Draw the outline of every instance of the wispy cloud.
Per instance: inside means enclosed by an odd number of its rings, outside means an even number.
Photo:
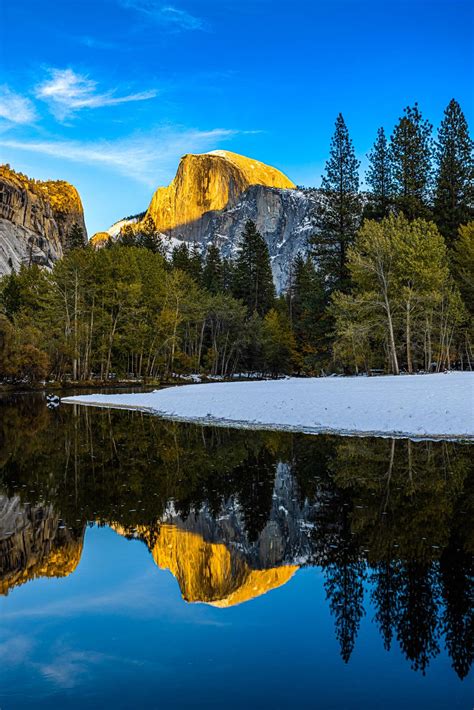
[[[114,657],[88,650],[87,652],[83,651],[71,651],[65,652],[52,659],[50,663],[37,664],[38,668],[43,676],[61,688],[71,689],[79,685],[83,682],[83,678],[89,674],[95,667],[113,661],[118,661]]]
[[[124,8],[134,10],[146,16],[151,20],[176,30],[202,30],[206,27],[205,23],[202,19],[174,6],[164,4],[158,0],[119,0],[119,2]]]
[[[206,131],[194,129],[159,128],[150,134],[133,136],[115,141],[99,141],[87,142],[58,140],[44,141],[19,140],[0,137],[0,146],[7,149],[23,150],[56,158],[107,168],[143,183],[153,188],[161,182],[166,181],[173,172],[181,155],[188,152],[202,152],[215,147],[241,132],[235,130],[219,128]]]
[[[155,97],[159,92],[152,90],[120,96],[116,96],[116,90],[110,90],[102,93],[97,90],[97,82],[84,75],[74,72],[71,68],[65,69],[50,69],[50,78],[37,86],[35,92],[36,97],[47,102],[55,116],[61,121],[82,109],[92,109],[131,102],[147,100]]]
[[[31,638],[21,634],[10,636],[7,639],[0,642],[0,660],[3,667],[5,666],[21,664],[27,658],[33,646],[33,642]]]
[[[9,635],[0,645],[0,658],[2,665],[2,670],[15,671],[19,667],[30,676],[33,672],[37,672],[57,687],[71,689],[81,684],[85,677],[93,677],[103,672],[104,666],[115,667],[120,664],[127,667],[142,666],[147,662],[121,655],[117,655],[98,652],[91,648],[84,649],[71,647],[67,639],[59,637],[53,645],[42,646],[40,639],[31,634],[27,635]],[[150,597],[148,604],[152,601]]]
[[[28,124],[32,123],[36,120],[37,116],[35,108],[31,100],[13,91],[3,84],[0,88],[0,118],[15,124]]]

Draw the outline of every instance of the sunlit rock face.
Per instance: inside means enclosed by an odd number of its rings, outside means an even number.
[[[0,166],[0,275],[19,269],[22,264],[28,265],[33,263],[50,268],[56,260],[62,257],[67,243],[67,237],[73,224],[77,223],[87,237],[81,200],[77,190],[67,182],[61,181],[42,182],[33,180],[4,166]]]
[[[100,249],[107,245],[110,238],[110,233],[101,231],[94,234],[90,239],[90,244],[96,249]]]
[[[63,525],[51,506],[36,506],[22,505],[18,497],[9,498],[5,496],[0,496],[0,594],[6,594],[14,588],[38,577],[65,577],[72,573],[78,565],[82,553],[83,541],[83,532],[75,538],[68,529]]]
[[[314,211],[316,203],[316,192],[297,190],[293,182],[277,169],[246,157],[227,151],[214,151],[206,154],[196,155],[185,155],[181,160],[175,178],[168,187],[160,188],[155,192],[147,212],[153,219],[159,231],[169,239],[201,244],[204,250],[211,241],[219,246],[223,256],[230,257],[236,254],[245,224],[250,219],[254,221],[268,244],[275,284],[279,292],[286,289],[291,261],[298,251],[306,251],[308,239],[314,231]]]
[[[183,519],[175,513],[172,506],[163,519],[154,527],[141,526],[129,531],[118,525],[113,526],[116,532],[127,537],[137,537],[146,543],[158,567],[170,570],[177,580],[183,597],[187,602],[202,602],[221,607],[233,606],[250,600],[286,584],[302,564],[307,564],[311,555],[311,539],[313,507],[307,503],[299,504],[295,492],[295,483],[288,466],[281,463],[277,468],[268,520],[255,540],[250,540],[246,529],[243,512],[237,499],[231,497],[216,517],[205,505],[200,511]]]
[[[216,151],[199,155],[187,154],[181,160],[175,177],[169,186],[160,188],[154,194],[147,212],[153,219],[159,231],[169,236],[192,238],[192,223],[199,219],[207,212],[233,207],[237,202],[240,196],[250,185],[259,185],[275,188],[295,188],[294,184],[281,172],[258,161],[226,151]]]
[[[292,181],[277,169],[255,160],[227,151],[216,150],[205,154],[187,154],[181,160],[175,177],[168,187],[160,187],[154,194],[146,214],[152,218],[166,245],[170,248],[181,241],[201,245],[204,252],[210,243],[216,244],[226,258],[236,256],[244,226],[249,219],[253,220],[268,244],[275,284],[278,292],[285,290],[288,284],[291,261],[298,251],[307,252],[309,239],[317,231],[315,213],[319,197],[318,191],[298,189]],[[106,232],[100,232],[91,239],[97,249],[106,243],[105,233],[114,238],[118,236],[120,226],[137,223],[136,217],[119,221]]]

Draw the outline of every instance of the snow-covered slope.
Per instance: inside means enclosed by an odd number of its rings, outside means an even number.
[[[220,383],[174,387],[153,392],[119,395],[90,395],[64,398],[63,402],[115,408],[128,408],[146,411],[169,418],[221,425],[301,431],[310,433],[333,432],[349,435],[354,434],[424,438],[474,439],[474,373],[454,372],[445,374],[377,377],[289,379],[274,381]]]

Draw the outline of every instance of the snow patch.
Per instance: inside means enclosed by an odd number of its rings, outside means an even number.
[[[394,436],[422,439],[474,439],[474,372],[453,372],[444,374],[340,378],[289,378],[281,380],[250,382],[228,382],[181,386],[145,393],[110,395],[85,395],[63,398],[62,402],[114,408],[123,408],[146,411],[166,418],[256,429],[273,429],[314,433],[337,433],[348,435]]]

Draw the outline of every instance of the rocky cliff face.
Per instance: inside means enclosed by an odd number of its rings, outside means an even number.
[[[50,505],[38,506],[22,505],[18,497],[9,498],[5,496],[0,496],[0,594],[6,594],[15,587],[39,577],[65,577],[73,572],[80,560],[83,544],[83,533],[76,539],[62,522]]]
[[[211,241],[219,246],[224,256],[234,256],[247,220],[253,219],[268,244],[275,284],[279,292],[286,289],[291,261],[298,251],[306,251],[308,239],[315,231],[315,211],[318,201],[317,190],[300,190],[281,172],[258,161],[226,151],[215,151],[201,155],[185,155],[181,160],[175,177],[168,187],[159,188],[153,196],[146,215],[152,217],[158,229],[172,246],[179,241],[201,244],[204,251]],[[106,233],[113,238],[118,235],[117,225],[134,224],[136,219],[119,221],[105,233],[100,233],[93,237],[94,244],[99,247],[106,243]]]
[[[308,237],[314,232],[314,213],[317,200],[317,192],[299,190],[284,174],[272,167],[246,157],[226,151],[214,151],[203,155],[186,155],[181,159],[175,178],[168,187],[159,189],[155,192],[147,212],[153,219],[159,231],[169,238],[198,243],[205,249],[210,242],[218,243],[224,256],[235,255],[247,219],[253,219],[269,246],[274,280],[278,291],[284,290],[287,284],[291,260],[297,252],[306,250]]]
[[[228,209],[235,205],[244,191],[251,185],[258,185],[281,188],[295,188],[294,184],[279,171],[260,162],[226,151],[215,151],[210,153],[197,155],[187,154],[181,160],[175,177],[169,186],[160,188],[154,194],[147,212],[153,219],[159,231],[169,236],[179,237],[182,233],[188,239],[189,231],[193,224],[209,211]]]
[[[67,246],[68,234],[75,223],[83,230],[85,241],[87,237],[82,204],[77,190],[67,182],[61,181],[40,182],[32,180],[6,166],[0,166],[0,275],[19,269],[20,265],[34,263],[50,268],[57,259],[61,258]]]
[[[201,219],[189,226],[182,236],[187,241],[196,241],[205,247],[212,242],[216,243],[224,256],[235,256],[237,252],[246,221],[252,219],[268,244],[274,280],[278,292],[284,291],[288,284],[291,261],[299,251],[306,253],[308,246],[308,240],[317,230],[315,213],[318,202],[318,192],[314,190],[281,189],[255,185],[244,190],[235,206],[223,210],[204,214]]]

